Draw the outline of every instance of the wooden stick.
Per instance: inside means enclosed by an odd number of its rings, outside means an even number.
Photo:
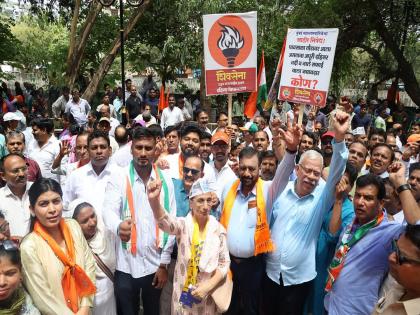
[[[298,106],[300,106],[299,110],[298,123],[299,126],[302,126],[303,117],[305,104],[301,104]]]
[[[229,127],[232,123],[232,94],[228,94],[228,125]]]

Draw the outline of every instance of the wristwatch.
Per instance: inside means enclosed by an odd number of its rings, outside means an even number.
[[[404,191],[407,190],[411,190],[411,188],[409,184],[402,184],[404,185],[400,185],[396,190],[398,194],[399,194]]]

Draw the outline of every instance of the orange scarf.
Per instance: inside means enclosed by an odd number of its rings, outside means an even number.
[[[35,222],[34,228],[34,232],[38,234],[41,238],[45,240],[59,260],[63,263],[64,267],[62,282],[62,287],[67,305],[75,314],[79,308],[78,304],[79,298],[93,294],[96,292],[96,288],[91,280],[80,266],[75,263],[75,250],[72,235],[64,219],[61,219],[59,225],[66,244],[67,254],[61,248],[38,221]]]
[[[255,244],[254,247],[254,254],[255,256],[260,254],[274,251],[275,246],[271,238],[269,227],[267,222],[266,213],[266,207],[263,194],[263,182],[261,178],[259,178],[256,184],[256,192],[257,214],[257,222],[255,230],[254,239]],[[228,228],[231,212],[233,207],[240,181],[238,178],[233,184],[226,197],[225,200],[221,217],[220,222],[227,230]]]

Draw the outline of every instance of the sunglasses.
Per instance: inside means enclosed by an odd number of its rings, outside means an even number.
[[[19,249],[16,243],[11,240],[5,240],[1,242],[0,241],[0,246],[4,246],[2,247],[7,251],[15,251],[19,250]]]
[[[400,265],[407,264],[419,264],[420,266],[420,260],[418,260],[410,258],[407,257],[402,254],[397,244],[397,240],[395,238],[392,242],[393,251],[395,251],[396,255],[396,259],[398,264]]]
[[[194,176],[199,174],[200,172],[200,170],[192,169],[184,166],[183,169],[183,173],[185,174],[189,174],[191,172],[192,175]]]

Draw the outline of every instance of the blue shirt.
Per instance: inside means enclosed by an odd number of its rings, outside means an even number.
[[[145,100],[145,104],[148,105],[150,105],[151,109],[151,114],[155,116],[158,114],[158,109],[159,99],[157,98],[152,99],[146,98]]]
[[[241,184],[239,184],[236,197],[231,212],[229,223],[227,229],[227,243],[229,251],[233,256],[241,258],[246,258],[254,256],[254,241],[255,229],[257,218],[257,210],[255,206],[250,207],[250,201],[256,201],[256,186],[246,197],[241,191]],[[269,220],[273,202],[275,199],[288,183],[288,178],[293,169],[295,155],[286,152],[282,161],[278,167],[275,175],[272,181],[263,181],[263,191],[266,207],[267,220]],[[221,199],[221,209],[223,209],[223,204],[226,197],[231,188],[232,183],[228,183],[224,188]]]
[[[388,257],[392,251],[392,240],[397,239],[404,229],[404,225],[393,221],[388,221],[386,213],[384,213],[384,219],[379,225],[371,229],[364,237],[351,247],[345,258],[344,266],[338,277],[334,283],[332,289],[325,297],[324,303],[329,315],[339,315],[346,314],[350,315],[363,314],[371,314],[378,299],[380,287],[388,271],[389,266]],[[342,234],[339,238],[341,242]]]
[[[351,223],[355,215],[353,204],[347,197],[342,204],[341,219],[341,226],[339,231],[334,235],[329,232],[329,226],[332,215],[332,207],[330,210],[325,216],[321,229],[317,244],[316,255],[316,269],[317,275],[314,281],[308,300],[308,310],[314,315],[324,315],[324,299],[326,292],[325,287],[328,274],[327,270],[333,258],[338,240],[342,230],[349,224]]]
[[[179,217],[186,217],[189,212],[190,208],[189,203],[189,198],[187,193],[185,190],[183,182],[181,179],[176,179],[172,178],[174,188],[177,211],[176,216]]]
[[[271,235],[276,246],[274,252],[267,254],[266,259],[266,272],[268,277],[275,283],[280,284],[280,275],[285,286],[300,284],[314,279],[316,275],[315,264],[315,254],[318,237],[325,214],[333,205],[335,196],[335,187],[344,172],[348,153],[348,151],[343,141],[339,143],[333,142],[333,153],[329,175],[326,183],[321,180],[312,193],[302,197],[298,196],[295,191],[295,182],[289,182],[275,202],[272,209]]]

